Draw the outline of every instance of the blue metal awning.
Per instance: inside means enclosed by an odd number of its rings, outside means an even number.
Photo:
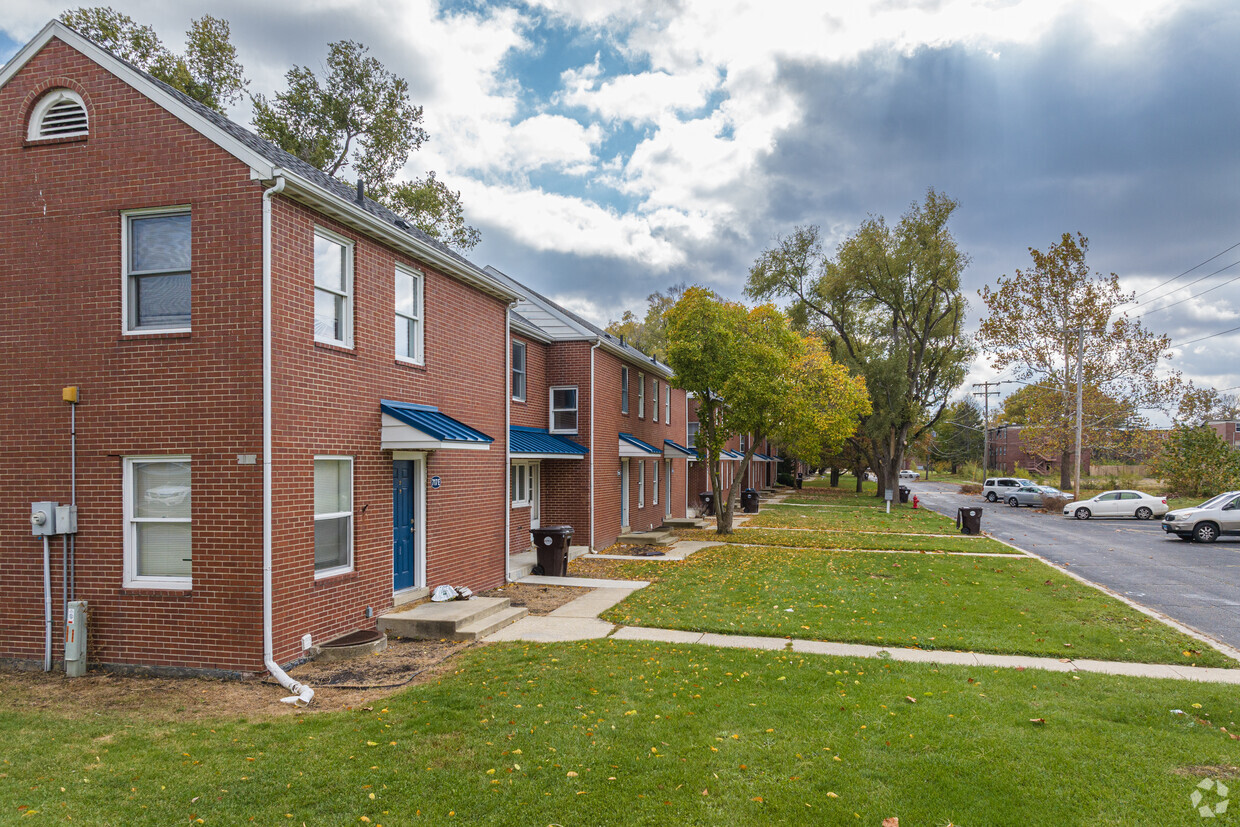
[[[551,434],[545,429],[517,426],[512,426],[510,430],[510,448],[512,456],[527,459],[580,459],[588,454],[588,449],[566,438]]]
[[[664,442],[663,454],[665,458],[671,459],[676,458],[685,458],[696,459],[697,455],[693,450],[684,447],[669,439],[665,439]]]
[[[424,451],[446,449],[488,450],[494,439],[440,412],[436,407],[381,399],[380,405],[382,416],[382,438],[381,447],[386,450],[411,451]]]
[[[621,457],[634,457],[645,458],[651,455],[660,455],[662,451],[628,433],[620,433],[618,450]]]

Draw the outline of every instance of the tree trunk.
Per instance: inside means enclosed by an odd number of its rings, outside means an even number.
[[[858,469],[856,472],[856,485],[855,487],[856,493],[863,493],[864,469]]]
[[[839,487],[840,473],[840,469],[833,465],[830,470],[830,478],[829,485],[833,488]]]
[[[1065,450],[1061,452],[1060,489],[1063,491],[1068,491],[1071,485],[1071,469],[1072,455],[1070,451]]]

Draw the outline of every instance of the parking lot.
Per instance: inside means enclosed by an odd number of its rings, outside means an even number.
[[[1240,537],[1222,539],[1212,544],[1185,542],[1163,532],[1158,518],[1144,522],[1131,519],[1093,519],[1081,522],[1058,514],[1039,513],[1034,508],[1013,508],[1000,503],[989,504],[979,495],[961,496],[952,484],[904,481],[926,506],[954,518],[959,507],[982,507],[982,531],[1066,567],[1085,578],[1109,588],[1146,607],[1162,613],[1234,647],[1240,648]]]

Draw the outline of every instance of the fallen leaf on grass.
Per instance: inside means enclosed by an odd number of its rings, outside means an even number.
[[[914,703],[913,704],[917,703],[917,699],[911,696],[905,696],[905,700],[910,703]]]
[[[1030,719],[1030,723],[1037,725],[1044,725],[1046,722],[1044,718],[1036,718],[1034,719]]]
[[[883,820],[882,827],[899,827],[899,821],[898,817],[891,817]]]

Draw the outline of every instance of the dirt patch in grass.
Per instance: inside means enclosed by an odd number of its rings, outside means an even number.
[[[1231,780],[1240,779],[1240,767],[1227,765],[1189,765],[1191,766],[1178,767],[1171,770],[1172,774],[1185,777],[1209,777],[1218,780]]]
[[[293,678],[314,688],[316,697],[309,707],[300,709],[279,701],[289,694],[267,674],[243,680],[200,678],[172,678],[116,674],[93,668],[82,678],[67,679],[57,673],[48,674],[6,667],[0,670],[0,708],[17,711],[54,710],[59,717],[90,716],[102,709],[146,720],[253,719],[333,711],[364,706],[408,686],[432,680],[451,668],[451,657],[471,644],[451,641],[415,641],[392,639],[384,652],[335,663],[308,662],[288,671]]]
[[[538,585],[523,583],[510,583],[505,586],[494,589],[483,594],[484,597],[506,597],[510,599],[513,606],[526,607],[531,615],[544,615],[587,593],[588,590],[577,587]]]

